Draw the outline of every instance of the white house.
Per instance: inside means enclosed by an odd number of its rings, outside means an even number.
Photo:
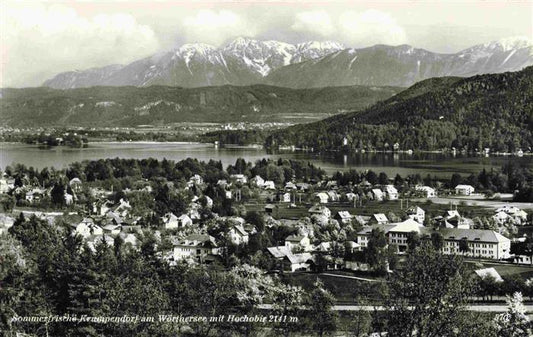
[[[300,270],[309,270],[312,263],[314,263],[314,259],[312,255],[308,252],[300,253],[293,253],[289,247],[285,246],[280,246],[276,247],[268,247],[267,250],[281,265],[281,268],[286,271],[293,272]]]
[[[318,202],[323,203],[328,203],[329,199],[329,195],[327,193],[323,192],[318,192],[320,193],[315,194],[315,198]]]
[[[411,206],[407,211],[407,213],[408,217],[416,221],[421,224],[423,224],[425,219],[425,211],[421,208],[417,206]]]
[[[243,244],[247,244],[249,241],[249,234],[244,228],[242,224],[237,224],[232,227],[228,232],[229,238],[231,242],[237,245]]]
[[[214,238],[211,236],[203,234],[194,234],[188,236],[182,240],[174,243],[173,254],[174,261],[189,260],[194,261],[199,263],[203,263],[208,255],[215,255],[219,254],[219,250]]]
[[[14,225],[15,219],[6,215],[2,214],[0,214],[0,235],[8,231],[8,229],[12,227]]]
[[[263,187],[264,189],[269,190],[275,190],[275,185],[274,181],[270,180],[268,180],[264,182]]]
[[[178,217],[172,213],[168,212],[170,213],[165,214],[161,219],[162,219],[163,225],[165,229],[174,229],[178,228],[179,224]]]
[[[406,251],[408,246],[407,242],[409,233],[414,232],[420,234],[427,228],[412,219],[408,219],[400,223],[384,224],[376,224],[370,227],[367,227],[357,233],[357,237],[358,243],[364,248],[368,247],[369,238],[372,230],[379,228],[383,230],[388,239],[389,244],[393,244],[397,246],[399,252],[401,253]]]
[[[426,198],[433,198],[437,196],[437,194],[434,188],[427,186],[417,186],[416,185],[415,190],[421,192],[425,195]]]
[[[287,182],[285,186],[285,190],[290,190],[288,191],[295,190],[297,189],[297,186],[292,182]]]
[[[293,251],[294,249],[299,250],[308,251],[312,250],[312,245],[311,245],[309,237],[306,235],[289,235],[285,240],[285,245],[289,250]]]
[[[102,228],[94,223],[93,219],[89,218],[85,218],[76,226],[75,233],[83,237],[83,238],[87,238],[91,236],[92,235],[103,235],[103,231]]]
[[[373,214],[369,220],[370,223],[373,224],[385,224],[389,223],[389,221],[386,215],[382,213],[375,213],[377,214]]]
[[[75,177],[69,181],[69,185],[74,192],[80,192],[82,189],[82,182],[79,178]]]
[[[202,185],[203,183],[203,179],[200,175],[196,174],[191,177],[190,178],[187,184],[187,185],[189,188],[195,186]]]
[[[457,185],[455,188],[456,194],[461,195],[469,196],[470,195],[475,191],[474,187],[470,185],[464,185],[460,184],[462,185]]]
[[[232,174],[231,176],[230,174],[230,179],[235,182],[238,183],[242,184],[246,184],[248,180],[246,176],[243,174]]]
[[[503,278],[499,274],[494,267],[492,267],[488,268],[478,269],[474,271],[481,279],[483,279],[487,277],[491,277],[498,283],[504,282]]]
[[[347,211],[338,211],[334,218],[343,224],[350,224],[352,220],[353,216]]]
[[[347,194],[346,192],[346,199],[351,202],[355,199],[357,200],[358,199],[358,195],[352,192],[348,192]]]
[[[397,200],[399,196],[398,190],[392,185],[386,185],[385,188],[386,195],[388,200]]]
[[[250,184],[253,186],[260,188],[264,186],[265,181],[261,176],[257,175],[251,179],[250,180]]]
[[[372,189],[372,194],[374,198],[375,201],[383,201],[384,199],[384,194],[382,190],[378,189]]]
[[[287,192],[285,193],[280,194],[279,199],[280,197],[280,202],[286,203],[290,203],[291,201],[291,194]]]
[[[178,227],[181,228],[188,227],[193,225],[193,222],[191,218],[186,214],[183,214],[177,218],[178,223]]]
[[[115,207],[113,211],[117,214],[118,214],[122,217],[128,217],[130,212],[132,208],[128,200],[120,199],[119,204]]]

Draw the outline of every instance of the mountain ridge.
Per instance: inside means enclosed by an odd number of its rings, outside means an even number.
[[[347,111],[363,109],[380,100],[386,99],[400,92],[404,88],[386,87],[368,87],[358,86],[311,89],[295,89],[276,87],[266,85],[236,86],[229,85],[195,88],[153,85],[148,87],[122,86],[97,87],[70,89],[55,89],[46,87],[0,90],[0,121],[3,125],[15,127],[60,126],[84,126],[88,127],[119,126],[131,127],[144,124],[163,125],[182,122],[260,122],[264,123],[277,122],[308,122]]]
[[[376,150],[393,150],[395,143],[401,149],[439,150],[452,148],[468,151],[480,151],[486,148],[494,152],[515,152],[521,149],[528,151],[533,151],[533,65],[517,72],[478,75],[467,78],[454,77],[434,78],[422,81],[394,96],[361,111],[339,115],[302,126],[298,125],[275,132],[266,140],[266,146],[293,146],[305,148],[312,148],[319,151],[331,151],[343,148],[348,151]]]
[[[399,86],[407,87],[418,81],[433,77],[452,76],[466,77],[486,73],[499,73],[507,71],[516,71],[533,64],[533,43],[527,38],[506,39],[478,45],[451,54],[437,53],[408,45],[390,46],[383,44],[359,49],[349,48],[335,41],[309,41],[297,45],[271,40],[266,41],[240,37],[219,48],[201,43],[189,44],[120,66],[109,66],[79,71],[61,73],[44,82],[43,86],[64,89],[102,85],[120,86],[129,85],[139,86],[160,85],[195,87],[223,85],[241,85],[264,84],[293,88],[311,88],[354,85]]]

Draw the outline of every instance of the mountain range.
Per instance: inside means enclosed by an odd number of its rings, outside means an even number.
[[[434,77],[451,76],[467,77],[479,74],[516,71],[533,64],[533,42],[527,38],[511,38],[475,46],[453,54],[436,53],[406,45],[395,46],[379,45],[359,49],[347,48],[339,43],[331,41],[320,42],[312,41],[295,45],[277,41],[264,41],[241,37],[220,48],[201,43],[187,44],[173,50],[136,61],[126,65],[111,65],[99,68],[61,73],[44,82],[44,86],[60,89],[66,89],[95,86],[140,86],[161,85],[187,87],[264,84],[294,88],[312,88],[316,87],[362,85],[377,86],[410,86],[418,81]]]

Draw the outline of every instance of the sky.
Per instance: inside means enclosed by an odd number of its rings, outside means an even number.
[[[240,36],[267,40],[272,39],[292,43],[314,40],[342,42],[347,47],[361,48],[381,43],[392,45],[407,44],[435,52],[454,53],[474,45],[515,36],[526,36],[533,40],[533,0],[399,0],[275,1],[234,0],[230,1],[180,1],[176,0],[134,1],[123,0],[107,1],[89,0],[31,1],[0,0],[0,87],[18,87],[39,86],[47,79],[60,72],[85,69],[113,64],[124,64],[189,43],[206,43],[219,47]]]

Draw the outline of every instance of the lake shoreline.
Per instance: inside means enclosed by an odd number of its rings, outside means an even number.
[[[64,168],[74,162],[109,158],[142,159],[152,158],[160,160],[164,159],[178,161],[187,158],[193,158],[200,161],[219,160],[224,166],[233,165],[238,158],[244,158],[252,162],[263,159],[280,160],[297,160],[311,163],[325,170],[328,174],[353,169],[359,171],[372,170],[378,173],[383,172],[392,177],[398,174],[405,176],[412,174],[419,174],[424,177],[428,175],[446,177],[450,177],[454,172],[466,176],[476,174],[483,170],[498,169],[510,162],[517,162],[533,169],[533,156],[519,156],[492,155],[487,156],[455,154],[438,152],[417,152],[411,153],[382,151],[348,154],[337,152],[322,153],[296,150],[285,150],[273,151],[255,146],[242,146],[235,144],[216,145],[211,143],[195,142],[125,141],[107,141],[105,142],[91,142],[87,148],[70,148],[61,146],[43,149],[35,145],[13,142],[0,142],[0,168],[17,163],[41,169],[45,167]]]

